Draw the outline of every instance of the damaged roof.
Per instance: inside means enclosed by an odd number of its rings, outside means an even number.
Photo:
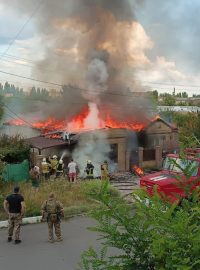
[[[31,146],[32,148],[36,148],[41,150],[58,146],[65,145],[69,145],[69,142],[61,139],[49,138],[42,136],[36,136],[38,137],[34,137],[26,139],[25,138],[25,142]],[[71,141],[70,144],[72,143]]]

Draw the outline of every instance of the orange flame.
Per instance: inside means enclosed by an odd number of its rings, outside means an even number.
[[[133,165],[133,168],[137,175],[140,177],[144,176],[144,172],[141,168],[136,165]]]
[[[85,129],[85,120],[87,117],[89,113],[89,109],[85,108],[83,111],[71,119],[70,121],[62,120],[55,119],[54,117],[50,117],[46,120],[42,121],[38,121],[32,124],[32,127],[38,129],[43,130],[44,134],[51,131],[55,131],[58,130],[63,131],[65,130],[69,132],[77,132],[84,131]],[[100,119],[98,129],[106,128],[123,128],[130,129],[136,131],[141,131],[145,126],[145,124],[141,123],[134,122],[128,121],[123,121],[117,120],[112,118],[108,112],[105,118],[106,119]],[[26,124],[23,120],[17,119],[18,120],[13,120],[9,122],[9,124],[16,125],[26,125]],[[91,127],[87,127],[87,130],[93,130],[92,125]]]
[[[21,119],[15,119],[10,121],[6,124],[18,126],[25,126],[26,124],[26,122]]]

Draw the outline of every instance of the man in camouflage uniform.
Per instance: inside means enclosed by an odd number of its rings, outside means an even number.
[[[61,222],[61,217],[64,217],[64,210],[62,204],[58,201],[56,200],[55,195],[54,193],[50,193],[49,196],[48,200],[45,201],[42,206],[42,215],[44,220],[46,218],[48,225],[48,232],[49,236],[48,238],[49,242],[53,243],[54,241],[54,236],[53,229],[55,229],[55,234],[57,238],[56,241],[62,241],[63,239],[62,237],[60,224]]]
[[[8,242],[10,242],[12,241],[13,231],[14,233],[15,244],[17,244],[21,243],[20,236],[20,230],[22,222],[22,218],[24,214],[25,210],[25,205],[23,196],[19,194],[20,189],[18,188],[20,187],[15,187],[14,189],[14,193],[6,197],[6,198],[4,201],[4,208],[9,218],[8,219],[9,226],[8,227]]]
[[[101,180],[104,181],[109,181],[109,176],[108,163],[109,162],[105,161],[104,162],[101,166]]]

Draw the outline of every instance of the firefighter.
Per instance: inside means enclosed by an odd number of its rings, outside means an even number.
[[[49,178],[50,168],[49,164],[47,163],[46,158],[43,158],[41,165],[41,169],[42,175],[45,179],[46,180]]]
[[[94,166],[90,160],[88,160],[87,163],[85,170],[85,171],[87,175],[87,179],[91,180],[92,179],[94,178],[93,174],[94,168]]]
[[[56,177],[54,178],[57,178],[62,175],[63,175],[64,171],[64,164],[62,159],[60,159],[57,166],[56,171]]]
[[[51,175],[54,175],[56,172],[58,164],[58,160],[56,155],[54,155],[53,158],[51,158],[49,159],[51,164]]]
[[[105,161],[104,162],[101,166],[101,180],[104,181],[108,181],[109,180],[109,176],[108,163],[109,162]]]

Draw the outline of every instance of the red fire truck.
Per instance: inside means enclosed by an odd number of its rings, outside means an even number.
[[[161,171],[143,176],[140,180],[140,187],[145,188],[148,194],[152,196],[156,190],[161,197],[166,199],[169,203],[175,203],[173,202],[180,203],[181,199],[187,197],[186,188],[188,189],[190,194],[197,186],[200,186],[200,148],[194,150],[190,149],[186,149],[186,154],[183,159],[177,154],[168,154],[165,159],[163,164],[163,168]],[[190,167],[192,172],[189,180],[183,173],[183,169]]]

